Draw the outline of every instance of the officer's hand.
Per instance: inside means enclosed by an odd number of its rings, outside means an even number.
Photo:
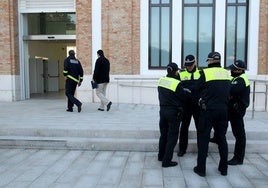
[[[233,109],[237,111],[238,112],[240,110],[239,105],[238,103],[234,103],[233,105]]]
[[[192,93],[190,89],[186,88],[183,88],[184,91],[190,93]]]
[[[81,86],[81,82],[78,82],[78,87]]]
[[[201,97],[198,102],[198,104],[201,108],[202,110],[206,110],[206,106],[205,102]]]
[[[177,115],[178,120],[181,121],[183,116],[183,110],[179,110],[178,114]]]

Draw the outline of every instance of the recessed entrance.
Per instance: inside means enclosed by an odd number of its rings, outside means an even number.
[[[55,96],[60,96],[64,97],[64,89],[65,85],[63,75],[62,76],[63,68],[63,63],[69,49],[75,49],[75,41],[42,41],[28,41],[29,65],[29,86],[30,98],[35,97]]]
[[[53,93],[55,94],[64,96],[64,80],[62,72],[63,72],[63,63],[68,51],[71,49],[75,49],[76,27],[76,17],[75,12],[47,12],[42,12],[22,14],[23,25],[23,48],[25,52],[23,56],[24,62],[23,68],[24,72],[23,92],[25,92],[25,98],[49,96]]]

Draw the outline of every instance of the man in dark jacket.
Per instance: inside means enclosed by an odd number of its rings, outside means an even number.
[[[231,78],[229,72],[223,68],[222,68],[220,63],[221,57],[218,52],[212,52],[208,54],[207,63],[208,61],[208,67],[204,69],[200,72],[200,77],[198,81],[199,90],[200,96],[199,102],[201,109],[198,126],[198,149],[197,166],[192,170],[200,176],[206,176],[206,161],[211,130],[213,126],[214,132],[218,135],[218,139],[220,158],[218,169],[223,176],[227,176],[228,163],[227,165],[228,155],[228,147],[226,139],[226,135],[228,124],[227,111],[228,107],[228,103],[231,85]]]
[[[182,87],[178,78],[178,66],[174,63],[170,63],[167,67],[167,72],[168,72],[167,76],[161,77],[158,82],[158,94],[160,109],[160,119],[159,124],[160,132],[159,145],[158,160],[162,162],[162,167],[169,167],[176,166],[177,162],[172,161],[173,154],[175,146],[177,142],[183,108],[183,102],[186,97],[186,92],[187,90]]]
[[[249,106],[250,100],[250,83],[245,73],[246,67],[243,61],[239,60],[237,60],[229,67],[231,71],[231,76],[233,77],[231,87],[229,105],[229,114],[228,112],[229,120],[231,125],[232,131],[236,141],[235,142],[234,155],[232,159],[228,161],[229,166],[230,165],[239,165],[243,164],[244,157],[245,155],[246,139],[246,135],[244,125],[244,119],[243,119],[246,112],[246,108]]]
[[[109,111],[112,104],[112,103],[106,96],[106,91],[108,84],[110,80],[109,77],[110,67],[110,63],[108,59],[104,56],[104,52],[102,50],[98,50],[97,53],[98,57],[96,61],[95,66],[93,77],[93,79],[96,83],[97,82],[96,94],[100,100],[100,105],[98,109],[100,111],[104,111],[105,105],[107,109],[107,111]]]
[[[83,80],[83,69],[79,60],[77,59],[76,59],[74,50],[70,50],[69,52],[69,56],[64,60],[64,68],[63,72],[66,83],[65,84],[65,93],[68,99],[67,111],[69,112],[73,112],[73,108],[74,104],[78,107],[78,112],[81,112],[81,108],[82,104],[79,100],[74,97],[77,85],[79,87],[81,84]]]

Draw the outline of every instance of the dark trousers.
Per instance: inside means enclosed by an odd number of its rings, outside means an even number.
[[[220,160],[218,168],[221,171],[227,171],[228,166],[227,162],[228,158],[228,147],[226,139],[226,133],[228,125],[227,110],[219,110],[213,109],[215,110],[209,110],[203,111],[203,109],[200,113],[198,128],[198,152],[197,165],[198,171],[205,173],[206,171],[206,161],[210,136],[212,126],[215,132],[218,137],[218,148],[220,156]]]
[[[74,96],[76,90],[77,84],[78,83],[68,78],[67,79],[65,85],[65,93],[68,99],[67,108],[69,109],[73,109],[74,104],[78,106],[79,105],[82,103],[77,99]]]
[[[235,143],[234,154],[234,158],[239,161],[243,162],[245,154],[246,140],[246,135],[244,126],[244,122],[243,118],[245,114],[245,111],[238,113],[233,113],[229,115],[229,119],[234,137],[235,137]]]
[[[198,127],[198,123],[200,111],[200,107],[197,105],[190,104],[184,108],[183,114],[180,131],[179,142],[179,151],[186,152],[188,145],[188,140],[189,128],[192,116],[193,118],[195,123],[196,131]],[[198,131],[197,132],[198,134]]]
[[[159,123],[160,133],[159,144],[159,148],[158,159],[162,159],[163,163],[168,163],[172,160],[174,149],[177,143],[180,124],[181,120],[178,116],[178,110],[174,109],[164,108],[160,108],[160,119]]]

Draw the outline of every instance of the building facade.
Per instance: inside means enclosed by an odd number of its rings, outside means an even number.
[[[227,67],[236,59],[243,59],[247,65],[247,73],[251,79],[258,79],[267,80],[268,70],[268,24],[267,19],[268,1],[264,0],[142,0],[16,0],[2,0],[0,6],[0,37],[1,48],[0,53],[0,101],[13,101],[29,99],[33,95],[37,93],[58,92],[64,89],[64,80],[62,75],[63,63],[69,49],[76,49],[77,57],[82,63],[85,73],[85,81],[77,92],[78,97],[85,101],[93,102],[97,100],[91,88],[90,83],[98,49],[102,49],[111,62],[111,83],[108,89],[108,95],[114,102],[127,102],[153,104],[158,102],[156,88],[158,78],[166,73],[165,66],[170,62],[175,62],[182,68],[184,57],[190,53],[196,55],[200,67],[206,67],[205,58],[210,51],[219,51],[222,55],[222,66]]]

